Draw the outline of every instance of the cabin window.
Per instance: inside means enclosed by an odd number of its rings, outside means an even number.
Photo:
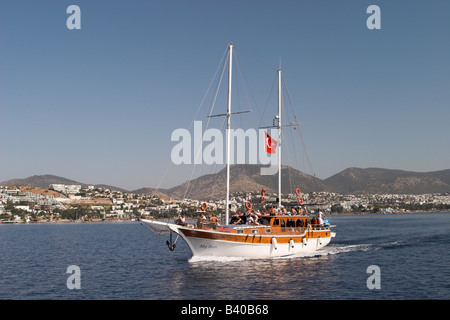
[[[304,226],[304,224],[302,219],[297,219],[296,223],[296,227],[299,228],[305,227]]]
[[[242,229],[238,229],[237,228],[236,233],[241,234],[243,233],[243,230]]]
[[[266,228],[265,231],[265,233],[271,233],[271,229],[270,228]]]
[[[292,219],[287,219],[286,227],[290,228],[288,227],[294,228],[295,226],[295,221]]]
[[[266,218],[262,218],[261,223],[263,225],[268,225],[266,226],[270,225],[270,220]]]
[[[279,223],[279,219],[274,219],[273,224],[273,226],[277,226],[281,223]]]
[[[259,230],[257,229],[252,229],[252,234],[258,234],[259,232]]]
[[[285,222],[282,218],[280,221],[281,223],[281,227],[284,228],[285,226]]]

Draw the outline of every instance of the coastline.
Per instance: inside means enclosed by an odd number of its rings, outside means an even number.
[[[25,224],[30,225],[53,224],[80,224],[103,223],[122,223],[139,222],[139,219],[109,219],[105,220],[99,219],[94,219],[90,221],[59,220],[55,221],[47,221],[49,220],[41,221],[26,222],[20,221],[0,221],[0,225],[8,225]],[[446,213],[450,214],[450,210],[433,210],[429,211],[421,210],[416,211],[401,211],[388,213],[372,212],[352,212],[330,213],[326,215],[332,216],[369,215],[395,215],[402,214],[409,215],[407,214],[429,213],[429,214],[436,213]],[[175,219],[175,215],[173,218]]]

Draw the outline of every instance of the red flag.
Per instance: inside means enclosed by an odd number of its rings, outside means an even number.
[[[270,154],[275,154],[276,151],[277,141],[273,139],[270,135],[265,132],[265,151]]]

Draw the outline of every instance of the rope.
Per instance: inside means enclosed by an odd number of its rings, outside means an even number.
[[[216,76],[219,71],[227,52],[227,50],[225,50],[222,56],[214,74],[200,104],[188,128],[188,130],[190,130],[198,114],[202,108],[206,98],[207,97]],[[162,177],[159,182],[157,186],[154,190],[151,195],[151,199],[153,197],[159,189],[162,182],[163,181],[164,181],[166,176],[169,169],[172,165],[172,161],[169,161],[169,163],[164,172]]]
[[[223,65],[222,72],[217,85],[215,93],[210,111],[209,116],[207,119],[205,130],[207,130],[211,118],[209,117],[212,115],[217,98],[218,94],[226,67],[229,63],[224,63]],[[200,147],[197,153],[190,176],[188,180],[187,184],[183,198],[186,198],[193,175],[195,170],[198,158],[198,157],[202,151]],[[229,53],[228,52],[227,58],[229,57]],[[221,62],[221,64],[223,60],[222,58]],[[216,76],[217,72],[217,70],[215,74]],[[202,139],[203,141],[203,136]]]

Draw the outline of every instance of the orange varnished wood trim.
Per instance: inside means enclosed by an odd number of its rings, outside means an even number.
[[[320,237],[323,238],[330,237],[330,230],[321,230],[319,231],[315,230],[304,233],[291,234],[287,232],[281,233],[259,234],[255,234],[243,233],[241,234],[225,232],[220,232],[209,230],[205,230],[186,228],[180,228],[179,230],[187,237],[192,237],[215,240],[245,243],[253,243],[270,244],[274,236],[276,238],[278,243],[288,243],[292,239],[296,243],[301,242],[303,238],[316,238]],[[264,228],[260,228],[262,232],[264,232]]]

